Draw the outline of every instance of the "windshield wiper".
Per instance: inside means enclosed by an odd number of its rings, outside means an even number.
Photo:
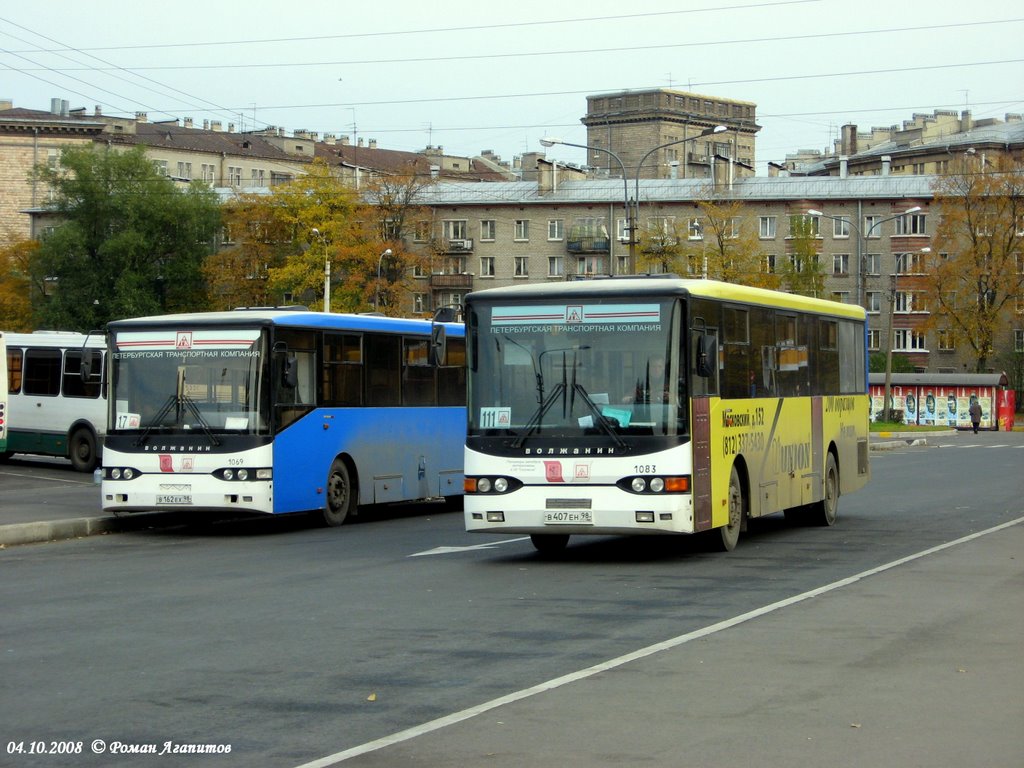
[[[615,444],[620,449],[625,449],[627,445],[618,434],[612,424],[610,419],[604,415],[599,407],[592,399],[586,391],[582,384],[578,383],[576,376],[576,369],[574,365],[570,403],[570,413],[575,403],[575,397],[578,392],[586,407],[593,413],[598,425],[611,437]]]

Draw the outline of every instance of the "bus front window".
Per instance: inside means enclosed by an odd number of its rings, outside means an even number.
[[[114,432],[155,431],[165,434],[180,431],[209,431],[213,433],[265,434],[269,422],[261,393],[265,386],[263,343],[255,335],[250,344],[230,348],[166,349],[141,349],[117,338],[113,355],[113,386]]]
[[[471,330],[475,352],[473,386],[469,394],[469,427],[474,433],[513,436],[517,446],[534,437],[612,436],[680,434],[684,426],[680,421],[687,411],[683,375],[685,365],[673,341],[672,302],[645,309],[644,317],[657,316],[658,322],[574,324],[541,322],[522,326],[502,321],[503,307],[480,307]],[[607,315],[621,314],[615,307],[605,307]],[[547,308],[537,307],[537,315],[544,315]],[[519,308],[528,316],[530,308]]]

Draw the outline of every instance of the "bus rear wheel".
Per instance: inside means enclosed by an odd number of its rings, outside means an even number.
[[[69,457],[75,470],[81,472],[92,472],[98,464],[97,442],[96,437],[91,430],[84,428],[79,428],[72,433],[69,439]]]
[[[329,471],[326,489],[325,507],[322,511],[322,520],[325,526],[335,527],[343,524],[355,507],[355,491],[348,468],[344,461],[340,458],[334,460]]]
[[[738,542],[743,523],[746,505],[742,486],[737,468],[733,466],[731,470],[728,493],[728,503],[729,519],[727,524],[719,529],[720,538],[719,545],[722,551],[730,551],[734,550]]]
[[[811,525],[828,526],[833,526],[837,518],[839,494],[839,478],[838,467],[834,455],[830,452],[827,457],[824,476],[823,499],[811,505],[808,521]]]
[[[542,554],[554,554],[563,551],[566,547],[570,536],[566,534],[532,534],[530,537],[533,545],[538,552]]]

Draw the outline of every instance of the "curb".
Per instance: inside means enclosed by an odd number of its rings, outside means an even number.
[[[924,438],[904,439],[874,442],[870,444],[870,451],[882,451],[891,450],[913,446],[928,446],[927,439]]]
[[[91,536],[132,531],[147,528],[167,527],[180,523],[180,517],[173,513],[145,513],[131,518],[120,518],[111,516],[76,518],[52,521],[35,522],[0,525],[0,548],[25,544],[42,543]]]

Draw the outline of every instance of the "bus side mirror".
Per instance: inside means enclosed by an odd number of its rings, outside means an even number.
[[[293,389],[297,387],[298,381],[297,358],[293,355],[286,355],[283,359],[281,375],[281,383],[283,387]]]
[[[698,338],[696,352],[696,371],[699,376],[706,378],[714,376],[718,358],[716,338],[712,335],[708,334],[701,334]]]
[[[431,329],[431,337],[428,355],[428,360],[431,365],[435,366],[439,366],[444,363],[446,356],[446,330],[444,326],[434,323]]]

